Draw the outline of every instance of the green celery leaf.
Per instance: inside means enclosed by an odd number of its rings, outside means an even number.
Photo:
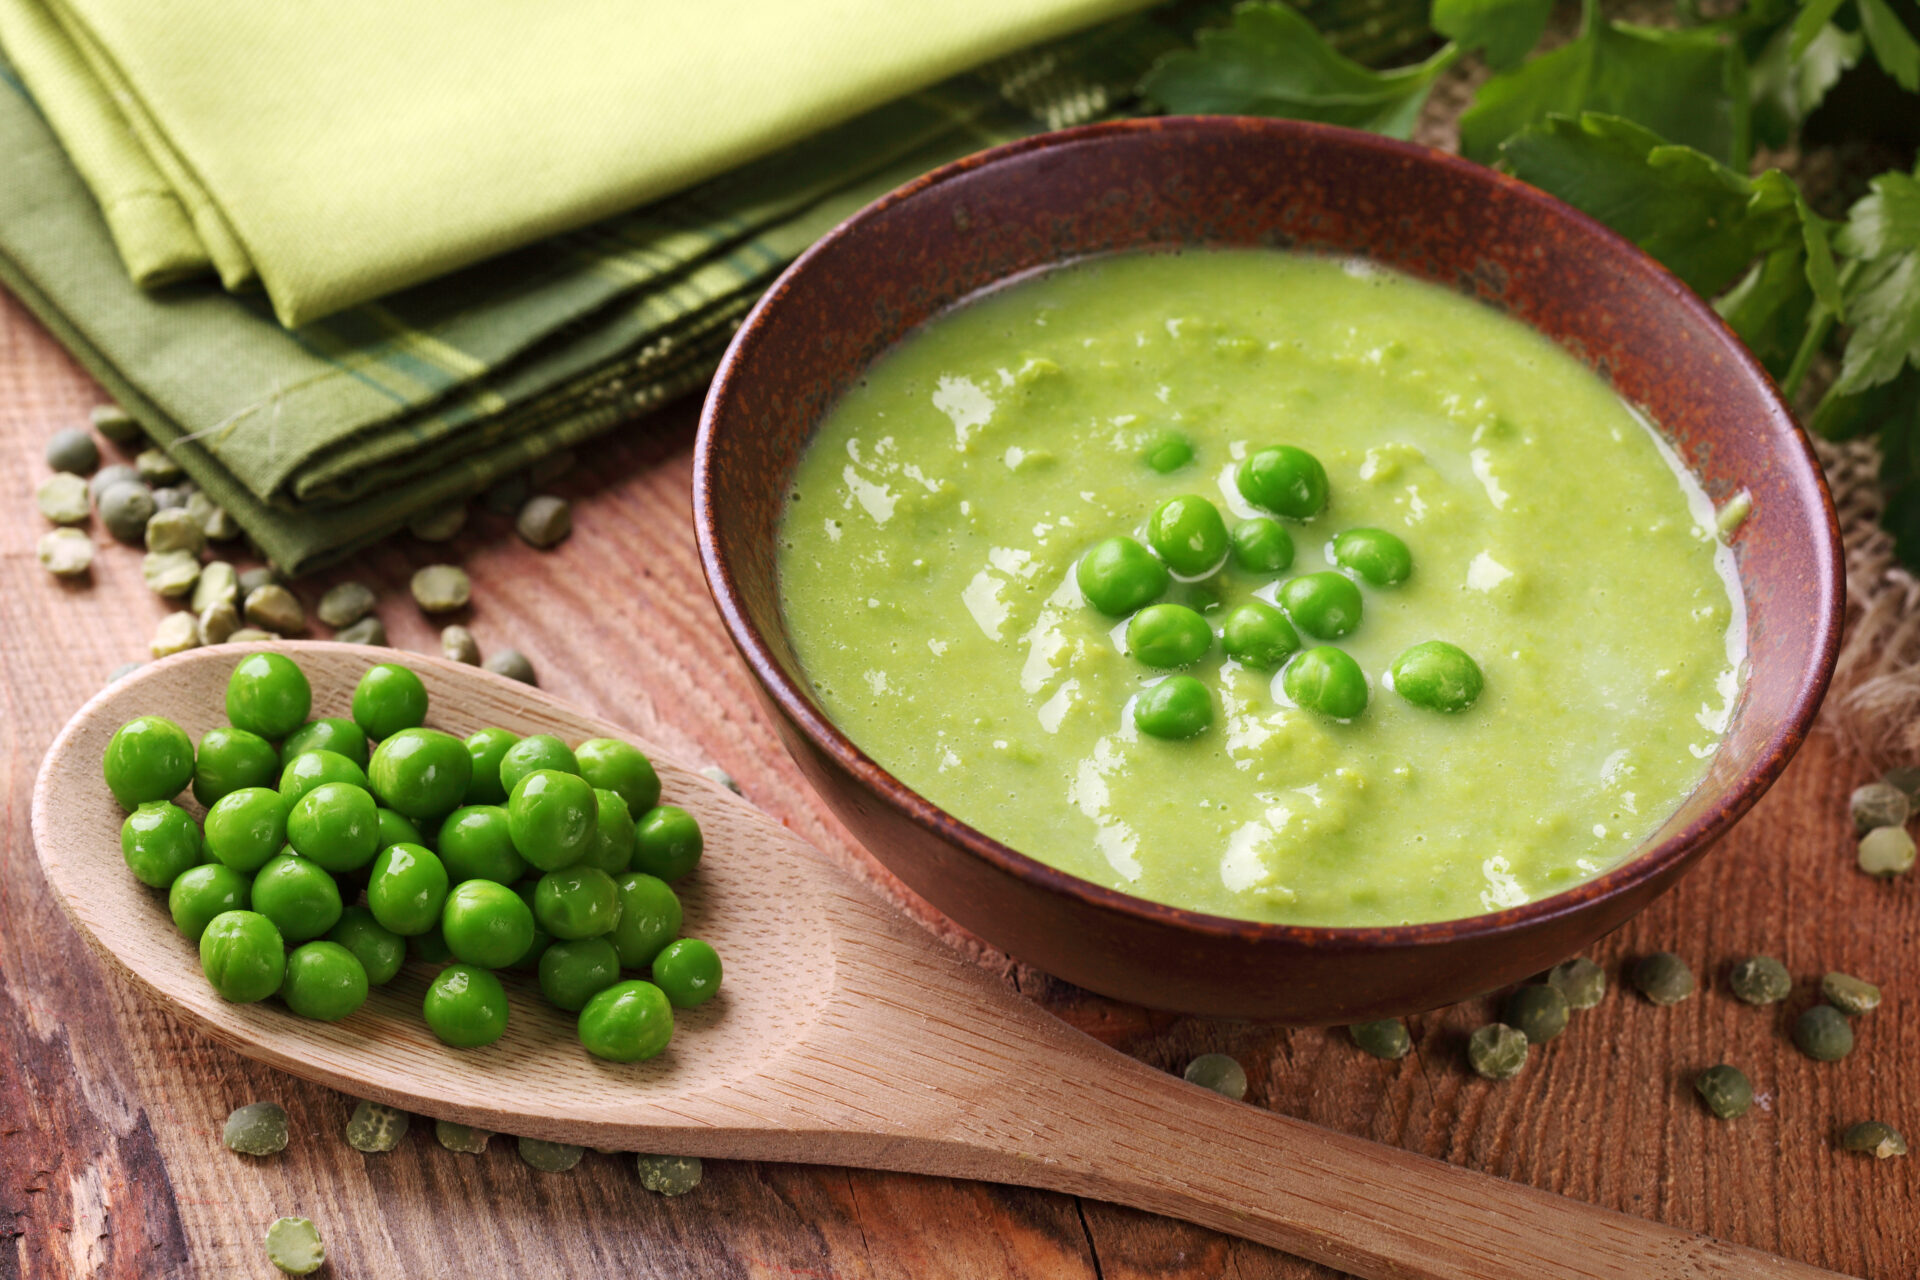
[[[1920,420],[1920,370],[1908,365],[1892,380],[1858,393],[1844,394],[1831,389],[1818,406],[1809,425],[1821,437],[1833,440],[1851,439],[1890,427],[1902,433]],[[1888,439],[1889,452],[1904,451],[1892,447],[1905,442],[1904,435],[1898,440]],[[1915,431],[1913,439],[1920,440],[1920,431]]]
[[[1858,63],[1864,48],[1864,38],[1830,23],[1820,28],[1800,55],[1791,53],[1792,28],[1780,27],[1752,64],[1753,131],[1756,137],[1776,148],[1785,144],[1807,116],[1816,109],[1839,78]]]
[[[1848,221],[1838,236],[1839,248],[1849,256],[1871,258],[1920,250],[1920,177],[1895,171],[1875,177],[1870,184],[1870,193],[1856,202],[1849,212]]]
[[[1739,278],[1754,258],[1803,241],[1798,191],[1777,169],[1750,179],[1692,148],[1670,144],[1642,125],[1614,116],[1586,112],[1578,117],[1552,116],[1507,141],[1500,151],[1503,164],[1518,177],[1562,199],[1615,229],[1658,259],[1698,293],[1711,298]]]
[[[1849,396],[1894,379],[1907,366],[1920,366],[1920,179],[1905,173],[1891,172],[1872,179],[1870,194],[1855,203],[1838,238],[1839,248],[1860,262],[1847,293],[1847,314],[1852,327],[1833,394]]]
[[[1540,40],[1553,7],[1553,0],[1433,0],[1430,23],[1434,29],[1455,41],[1463,52],[1481,48],[1488,63],[1494,70],[1506,70],[1519,64]]]
[[[1229,27],[1204,30],[1196,35],[1196,48],[1164,54],[1141,82],[1141,93],[1170,112],[1184,114],[1244,114],[1289,117],[1362,128],[1402,138],[1409,136],[1435,77],[1458,56],[1455,46],[1446,46],[1423,64],[1377,73],[1336,53],[1306,19],[1284,4],[1255,2],[1238,6]]]
[[[1806,280],[1821,305],[1838,319],[1845,321],[1845,311],[1842,285],[1831,247],[1830,223],[1811,210],[1797,188],[1794,194],[1800,221],[1806,261]]]
[[[1821,30],[1829,25],[1843,4],[1845,0],[1810,0],[1803,7],[1791,26],[1791,41],[1789,57],[1796,60],[1804,55]]]
[[[1885,0],[1857,0],[1861,26],[1880,66],[1892,79],[1908,92],[1920,92],[1920,45]]]
[[[1773,251],[1754,265],[1742,279],[1715,302],[1716,309],[1775,378],[1782,378],[1791,366],[1809,322],[1815,296],[1808,282],[1803,244],[1790,243]]]
[[[1691,147],[1738,169],[1745,169],[1750,151],[1750,94],[1745,57],[1731,36],[1718,30],[1661,30],[1590,19],[1582,36],[1561,48],[1532,59],[1514,71],[1488,80],[1459,121],[1462,153],[1482,162],[1491,162],[1508,139],[1551,114],[1598,113],[1630,120],[1658,133],[1668,141]]]

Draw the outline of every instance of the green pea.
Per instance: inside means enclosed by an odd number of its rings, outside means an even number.
[[[351,703],[353,720],[367,736],[379,742],[404,729],[420,727],[424,722],[428,706],[427,691],[419,676],[400,664],[384,663],[372,666],[363,674],[354,691]]]
[[[287,941],[297,943],[322,936],[338,922],[344,908],[336,880],[320,865],[296,853],[288,852],[274,856],[255,875],[251,891],[251,909],[267,917]]]
[[[621,967],[638,969],[649,965],[660,951],[679,934],[683,921],[683,908],[676,894],[663,879],[641,872],[626,872],[615,877],[620,909],[614,928],[607,936],[616,949]]]
[[[634,869],[671,881],[686,875],[698,865],[703,853],[703,835],[696,819],[684,809],[670,805],[659,805],[646,814],[636,823],[636,840],[632,864]]]
[[[1390,532],[1377,528],[1361,527],[1341,531],[1332,541],[1330,558],[1337,564],[1349,569],[1374,586],[1385,587],[1404,582],[1413,570],[1410,551],[1402,540]]]
[[[1695,1088],[1710,1111],[1716,1116],[1723,1119],[1737,1118],[1750,1108],[1753,1098],[1751,1083],[1743,1072],[1727,1064],[1718,1064],[1701,1073],[1695,1080]]]
[[[722,963],[712,945],[698,939],[684,938],[671,943],[658,954],[652,964],[652,980],[666,995],[671,1004],[678,1008],[690,1008],[702,1004],[717,994],[722,980]]]
[[[200,934],[199,949],[202,970],[220,997],[234,1003],[252,1003],[277,992],[284,976],[285,946],[279,930],[268,917],[251,910],[231,910],[215,916]]]
[[[355,722],[349,719],[332,717],[312,720],[298,728],[283,741],[281,751],[282,759],[290,761],[299,754],[312,751],[328,751],[348,758],[364,771],[369,762],[369,750],[366,735]]]
[[[596,993],[581,1010],[578,1022],[578,1037],[588,1052],[603,1059],[618,1062],[634,1062],[654,1057],[668,1047],[674,1028],[671,1004],[661,989],[649,982],[629,979]]]
[[[388,807],[417,822],[436,821],[463,803],[471,777],[472,759],[463,741],[434,729],[411,727],[399,730],[382,741],[373,753],[368,772],[374,794]]]
[[[1166,500],[1155,509],[1148,519],[1148,542],[1161,559],[1175,572],[1191,577],[1202,576],[1218,567],[1227,552],[1229,539],[1224,521],[1215,505],[1202,495],[1182,495]]]
[[[601,936],[611,931],[617,921],[620,908],[619,896],[612,876],[593,867],[575,866],[566,869],[547,872],[538,882],[533,909],[540,926],[555,938],[565,941]]]
[[[142,716],[121,725],[112,736],[103,756],[103,772],[108,788],[122,808],[131,811],[143,803],[173,799],[186,786],[194,773],[194,752],[190,738],[176,723],[159,716]]]
[[[1118,536],[1097,543],[1082,556],[1076,567],[1076,580],[1084,597],[1099,611],[1113,617],[1124,617],[1150,603],[1164,593],[1170,581],[1168,570],[1146,547],[1130,537]]]
[[[402,937],[381,925],[367,907],[355,905],[344,908],[340,919],[326,936],[351,952],[361,964],[369,983],[376,986],[388,984],[398,973],[406,956],[406,943]]]
[[[519,736],[503,728],[491,727],[478,730],[465,740],[471,763],[470,781],[464,800],[465,804],[504,804],[508,791],[502,784],[500,769],[505,753],[520,740]]]
[[[425,844],[423,835],[411,820],[393,810],[383,806],[376,809],[379,835],[378,846],[381,850],[395,843]]]
[[[439,859],[422,845],[401,843],[389,846],[376,857],[366,891],[368,906],[378,923],[396,934],[411,937],[437,927],[449,886],[448,873]]]
[[[440,929],[452,955],[461,961],[490,968],[504,968],[521,958],[533,941],[535,927],[534,914],[512,888],[491,880],[473,879],[457,885],[445,898]]]
[[[1236,472],[1236,484],[1241,494],[1249,503],[1280,515],[1299,520],[1311,519],[1326,507],[1329,495],[1329,483],[1324,467],[1313,455],[1297,447],[1282,445],[1260,450],[1242,461]]]
[[[525,971],[537,971],[537,966],[545,951],[554,943],[554,938],[540,927],[536,916],[534,938],[526,953],[510,967]],[[538,882],[538,878],[526,880],[512,886],[531,911],[535,900]]]
[[[1571,1006],[1565,995],[1553,985],[1544,983],[1521,986],[1508,998],[1503,1011],[1502,1022],[1523,1032],[1531,1044],[1545,1043],[1561,1034],[1569,1021]]]
[[[541,768],[518,778],[508,801],[509,829],[515,847],[529,864],[546,872],[571,866],[585,857],[597,829],[598,802],[592,787],[579,775]]]
[[[1340,720],[1351,720],[1365,710],[1369,695],[1366,678],[1358,664],[1346,653],[1330,645],[1303,650],[1293,658],[1282,674],[1282,686],[1287,697],[1298,706]]]
[[[614,874],[626,871],[631,864],[636,834],[636,825],[623,798],[614,791],[595,788],[597,807],[595,834],[580,864]]]
[[[440,827],[437,845],[439,855],[454,883],[470,880],[490,880],[505,885],[512,885],[526,873],[527,865],[513,845],[507,810],[499,805],[469,805],[450,813]]]
[[[308,942],[294,949],[287,958],[280,997],[296,1015],[320,1021],[339,1021],[363,1006],[368,994],[370,977],[357,957],[347,948],[335,942],[321,940]]]
[[[1154,472],[1164,475],[1179,469],[1192,460],[1194,453],[1192,445],[1186,436],[1176,431],[1167,430],[1160,433],[1139,454],[1143,462]]]
[[[1290,579],[1279,589],[1279,601],[1299,630],[1322,639],[1338,639],[1350,633],[1361,623],[1363,607],[1362,596],[1357,586],[1347,577],[1337,572],[1323,571]]]
[[[186,810],[168,801],[150,801],[139,806],[124,820],[121,833],[123,859],[136,878],[150,887],[168,888],[179,875],[206,860],[200,827]]]
[[[1264,601],[1252,600],[1238,606],[1227,615],[1222,624],[1223,648],[1229,657],[1254,670],[1267,671],[1275,669],[1302,644],[1298,633],[1282,611]]]
[[[556,736],[543,734],[530,736],[512,744],[501,758],[499,770],[501,785],[510,796],[518,782],[533,771],[547,770],[574,775],[582,774],[576,755]]]
[[[1437,640],[1415,644],[1396,658],[1390,670],[1394,690],[1411,704],[1430,710],[1450,713],[1466,710],[1477,700],[1484,688],[1484,676],[1471,656],[1452,644]]]
[[[290,804],[282,794],[264,787],[242,788],[221,798],[207,812],[205,823],[205,841],[208,852],[222,863],[236,871],[252,875],[285,845]]]
[[[442,1042],[455,1047],[478,1047],[493,1043],[503,1035],[508,1025],[509,1009],[506,991],[497,977],[487,969],[472,964],[456,963],[442,970],[430,984],[423,1003],[423,1014],[430,1029]]]
[[[230,677],[225,700],[229,723],[275,742],[289,736],[309,718],[312,696],[308,679],[296,664],[282,655],[270,652],[253,652],[240,660]]]
[[[1405,1024],[1396,1017],[1350,1025],[1348,1031],[1355,1044],[1364,1052],[1373,1057],[1385,1060],[1399,1060],[1411,1052],[1411,1038]]]
[[[380,851],[377,807],[370,792],[348,783],[325,783],[306,792],[292,805],[287,818],[287,840],[295,851],[331,873],[345,873],[364,866]]]
[[[1241,569],[1252,574],[1277,575],[1291,567],[1295,556],[1294,542],[1286,529],[1270,517],[1258,516],[1239,521],[1232,530],[1230,537],[1234,562]]]
[[[209,806],[222,797],[238,789],[273,785],[280,772],[280,756],[270,742],[255,734],[228,726],[213,728],[203,735],[196,756],[192,787],[195,798],[204,806]]]
[[[311,1219],[284,1217],[275,1220],[269,1227],[264,1246],[268,1260],[280,1270],[290,1275],[303,1276],[316,1272],[327,1260],[323,1242]]]
[[[658,776],[648,757],[629,743],[609,738],[595,738],[583,742],[575,749],[578,771],[595,789],[614,791],[625,801],[629,816],[643,814],[658,803],[661,789]]]
[[[546,999],[557,1008],[576,1013],[596,994],[620,981],[620,960],[614,945],[603,936],[584,939],[555,942],[545,950],[538,963],[538,977],[541,990]]]
[[[1181,1075],[1187,1082],[1220,1094],[1236,1101],[1244,1100],[1248,1087],[1248,1080],[1244,1069],[1238,1061],[1228,1055],[1219,1053],[1205,1053],[1197,1056],[1188,1063]]]
[[[1792,1032],[1793,1041],[1809,1058],[1824,1062],[1837,1061],[1846,1057],[1854,1047],[1854,1034],[1844,1014],[1828,1004],[1817,1004],[1804,1011],[1795,1022]]]
[[[1141,692],[1134,704],[1133,719],[1140,731],[1158,738],[1177,740],[1193,737],[1209,727],[1214,717],[1211,696],[1205,685],[1191,676],[1174,675]]]
[[[1149,605],[1135,614],[1128,624],[1126,634],[1129,653],[1138,661],[1155,668],[1176,668],[1191,665],[1205,655],[1212,645],[1213,633],[1208,623],[1200,614],[1185,606],[1167,603]]]
[[[170,915],[179,932],[189,940],[197,942],[207,925],[214,917],[227,911],[248,909],[250,899],[250,878],[221,863],[207,863],[188,868],[175,878],[169,890],[168,901]]]
[[[311,749],[287,759],[279,778],[279,790],[290,805],[298,801],[310,790],[329,783],[342,783],[363,789],[370,789],[371,784],[364,770],[349,757],[326,749]]]

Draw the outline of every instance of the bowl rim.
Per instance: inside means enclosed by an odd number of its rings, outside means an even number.
[[[1803,742],[1831,680],[1840,645],[1845,597],[1840,532],[1829,486],[1810,441],[1769,375],[1714,309],[1650,255],[1592,217],[1527,183],[1447,152],[1370,133],[1305,121],[1227,116],[1162,116],[1103,122],[1033,135],[958,159],[911,181],[857,211],[795,259],[749,312],[730,342],[704,399],[694,450],[693,515],[701,567],[730,638],[769,699],[815,746],[910,822],[1034,888],[1150,926],[1173,927],[1197,936],[1317,950],[1405,950],[1490,937],[1572,916],[1676,870],[1723,835],[1772,785]],[[1251,130],[1280,136],[1298,135],[1444,169],[1544,210],[1584,234],[1628,251],[1682,310],[1720,336],[1739,370],[1758,385],[1788,428],[1799,453],[1785,460],[1807,468],[1819,494],[1827,535],[1816,562],[1818,608],[1813,659],[1755,767],[1749,769],[1697,820],[1655,845],[1643,844],[1611,870],[1558,892],[1500,911],[1442,920],[1380,926],[1312,926],[1241,919],[1160,903],[1084,879],[1016,850],[935,805],[887,771],[850,740],[783,669],[746,611],[731,567],[718,549],[711,488],[715,434],[756,336],[795,279],[869,221],[924,192],[1031,153],[1148,133],[1243,134]]]

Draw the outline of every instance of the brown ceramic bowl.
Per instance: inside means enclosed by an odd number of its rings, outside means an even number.
[[[1022,960],[1100,993],[1165,1009],[1306,1023],[1349,1022],[1434,1008],[1521,979],[1574,953],[1648,905],[1758,800],[1802,741],[1835,663],[1843,597],[1837,526],[1818,463],[1767,376],[1709,308],[1649,257],[1596,222],[1530,187],[1446,154],[1343,129],[1249,118],[1166,118],[1094,126],[1020,141],[947,166],[870,205],[798,259],[754,310],[734,340],[707,397],[697,446],[694,501],[702,564],[724,620],[799,766],[864,845],[913,890],[964,927]],[[1695,794],[1634,856],[1604,876],[1518,908],[1459,920],[1384,928],[1305,928],[1217,917],[1142,900],[1051,869],[957,820],[903,785],[850,741],[814,701],[785,629],[776,586],[776,531],[791,474],[818,421],[866,366],[916,326],[975,292],[1020,273],[1092,254],[1170,245],[1279,246],[1362,255],[1487,301],[1547,334],[1651,414],[1718,503],[1747,488],[1754,511],[1732,540],[1749,611],[1750,677],[1732,729]]]

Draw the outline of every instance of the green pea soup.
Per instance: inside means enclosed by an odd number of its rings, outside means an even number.
[[[853,741],[908,786],[980,830],[1074,875],[1146,898],[1232,917],[1323,926],[1368,926],[1456,918],[1519,905],[1598,875],[1627,857],[1697,786],[1730,721],[1744,672],[1745,614],[1734,571],[1705,494],[1648,422],[1590,371],[1542,336],[1477,301],[1369,264],[1259,249],[1107,256],[1008,283],[935,318],[876,363],[827,415],[799,466],[781,528],[779,575],[783,613],[816,698]],[[1197,494],[1217,506],[1229,527],[1257,514],[1234,480],[1239,462],[1275,444],[1308,450],[1326,469],[1330,500],[1312,519],[1281,519],[1297,550],[1285,571],[1249,572],[1230,554],[1197,574],[1174,571],[1160,600],[1199,610],[1217,637],[1201,659],[1170,673],[1128,652],[1127,620],[1098,612],[1075,583],[1078,559],[1116,534],[1147,540],[1149,517],[1166,499]],[[1358,663],[1369,684],[1365,709],[1342,721],[1292,703],[1281,674],[1227,658],[1218,637],[1224,619],[1248,600],[1284,605],[1286,582],[1334,569],[1360,587],[1362,618],[1333,644]],[[1435,639],[1463,648],[1485,675],[1477,701],[1451,714],[1414,705],[1391,688],[1395,658]],[[1213,702],[1210,725],[1178,741],[1141,732],[1131,711],[1148,688],[1175,675],[1198,679]],[[1384,529],[1405,543],[1412,571],[1384,586],[1334,562],[1335,536],[1354,528]]]

